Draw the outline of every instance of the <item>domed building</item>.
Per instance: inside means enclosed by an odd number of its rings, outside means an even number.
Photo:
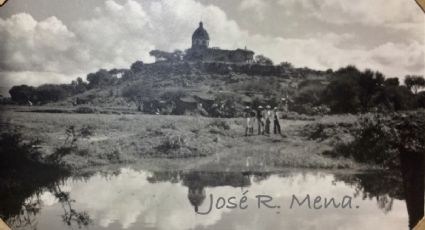
[[[209,40],[210,40],[208,32],[203,28],[203,23],[201,22],[200,21],[199,26],[194,32],[192,36],[192,49],[204,49],[208,48],[209,44]]]
[[[189,62],[217,62],[222,63],[241,64],[252,63],[254,60],[254,52],[250,50],[246,49],[226,50],[215,47],[213,48],[209,48],[210,42],[210,37],[202,22],[200,22],[198,28],[193,32],[192,37],[192,44],[191,48],[187,49],[185,53],[176,51],[171,53],[159,50],[151,50],[150,55],[155,57],[156,62],[179,62],[183,60]]]
[[[202,22],[200,22],[198,27],[192,35],[192,46],[190,49],[186,50],[186,54],[184,58],[185,61],[210,62],[236,63],[252,63],[254,59],[254,52],[250,50],[244,49],[229,50],[225,50],[218,48],[209,48],[210,37]]]

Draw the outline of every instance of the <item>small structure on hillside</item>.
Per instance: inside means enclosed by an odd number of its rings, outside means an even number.
[[[176,51],[172,53],[158,50],[154,50],[150,52],[150,55],[154,56],[157,62],[172,62],[184,60],[187,61],[216,62],[231,63],[241,64],[250,63],[254,63],[254,52],[245,48],[246,49],[227,50],[221,49],[217,47],[209,48],[210,38],[208,33],[203,26],[201,21],[198,28],[194,32],[192,36],[192,47],[186,50],[186,52]]]

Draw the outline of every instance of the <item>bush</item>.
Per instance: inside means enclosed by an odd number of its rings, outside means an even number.
[[[64,88],[66,87],[59,85],[48,84],[40,86],[36,89],[36,94],[37,100],[39,103],[43,103],[54,102],[62,100],[68,96],[70,96],[70,92],[69,94]]]
[[[41,154],[39,151],[39,146],[41,143],[41,141],[37,139],[33,140],[25,141],[20,133],[13,132],[9,133],[4,133],[0,135],[0,171],[3,170],[13,169],[15,170],[31,165],[40,165],[42,160],[41,158]]]
[[[425,150],[425,137],[423,134],[425,131],[425,123],[423,120],[423,113],[415,113],[411,114],[398,114],[391,116],[383,116],[379,114],[361,119],[359,128],[355,132],[355,139],[352,143],[338,145],[333,151],[324,153],[334,157],[338,156],[349,157],[359,162],[375,164],[387,168],[398,168],[400,164],[399,158],[401,154],[424,154]]]
[[[222,130],[230,130],[231,127],[230,126],[227,122],[227,121],[219,119],[218,119],[208,124],[208,127],[216,127]]]
[[[104,69],[101,69],[95,73],[91,73],[87,75],[87,81],[89,82],[88,86],[90,89],[95,88],[101,86],[105,86],[107,85],[114,84],[115,80],[117,80],[118,79],[111,74],[111,73]]]
[[[425,85],[423,78],[419,76],[406,76],[406,86],[400,86],[398,78],[391,78],[385,79],[385,76],[379,72],[374,72],[370,70],[366,70],[362,72],[351,66],[340,69],[333,74],[330,83],[326,88],[322,96],[322,102],[328,105],[331,109],[332,113],[352,113],[374,111],[377,109],[381,111],[394,111],[415,109],[421,106],[417,101],[410,99],[417,94],[419,89]]]
[[[137,61],[133,63],[130,68],[132,72],[136,73],[142,71],[144,66],[144,63],[141,61]]]
[[[137,81],[132,84],[125,87],[122,92],[122,96],[130,100],[137,102],[139,102],[142,98],[149,99],[153,98],[152,82],[147,79],[146,79],[142,81]]]
[[[212,109],[212,115],[218,117],[226,117],[224,118],[236,117],[238,114],[242,109],[242,98],[234,94],[221,93],[216,96],[214,102],[215,105]]]
[[[178,135],[172,135],[165,138],[160,145],[158,145],[155,149],[161,152],[162,153],[169,154],[174,153],[179,150],[186,147],[186,142],[185,137]]]
[[[95,113],[98,111],[94,108],[88,107],[77,107],[79,108],[75,109],[75,112],[78,113],[87,114],[91,113]]]
[[[18,86],[13,86],[9,91],[10,96],[11,94],[11,99],[16,102],[21,104],[28,103],[28,101],[34,101],[35,97],[35,88],[31,86],[24,85],[20,85]]]
[[[176,90],[167,90],[159,97],[163,100],[170,101],[174,101],[186,96],[187,96],[187,93],[184,91],[180,89]]]

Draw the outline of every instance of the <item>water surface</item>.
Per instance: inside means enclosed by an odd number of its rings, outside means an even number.
[[[408,215],[399,177],[383,173],[353,174],[343,174],[323,172],[250,173],[236,172],[152,172],[127,168],[108,173],[96,173],[84,176],[65,178],[41,189],[26,199],[18,215],[8,217],[8,222],[17,229],[154,229],[162,230],[179,229],[295,229],[354,229],[370,230],[374,229],[399,230],[408,229]],[[338,202],[345,196],[352,198],[352,207],[343,209],[331,207],[319,209],[310,208],[306,205],[289,207],[294,195],[303,200],[308,194],[312,197],[333,198]],[[203,212],[209,209],[211,193],[215,200],[219,197],[229,198],[233,196],[239,201],[246,191],[248,209],[214,208],[208,215],[201,215],[194,211]],[[273,203],[280,206],[280,208],[259,207],[255,196],[261,194],[273,197]]]

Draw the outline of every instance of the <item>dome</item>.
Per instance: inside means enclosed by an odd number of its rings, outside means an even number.
[[[201,22],[200,21],[199,26],[194,32],[192,36],[192,37],[193,40],[197,39],[202,40],[209,40],[209,36],[207,31],[203,28],[203,23]]]

